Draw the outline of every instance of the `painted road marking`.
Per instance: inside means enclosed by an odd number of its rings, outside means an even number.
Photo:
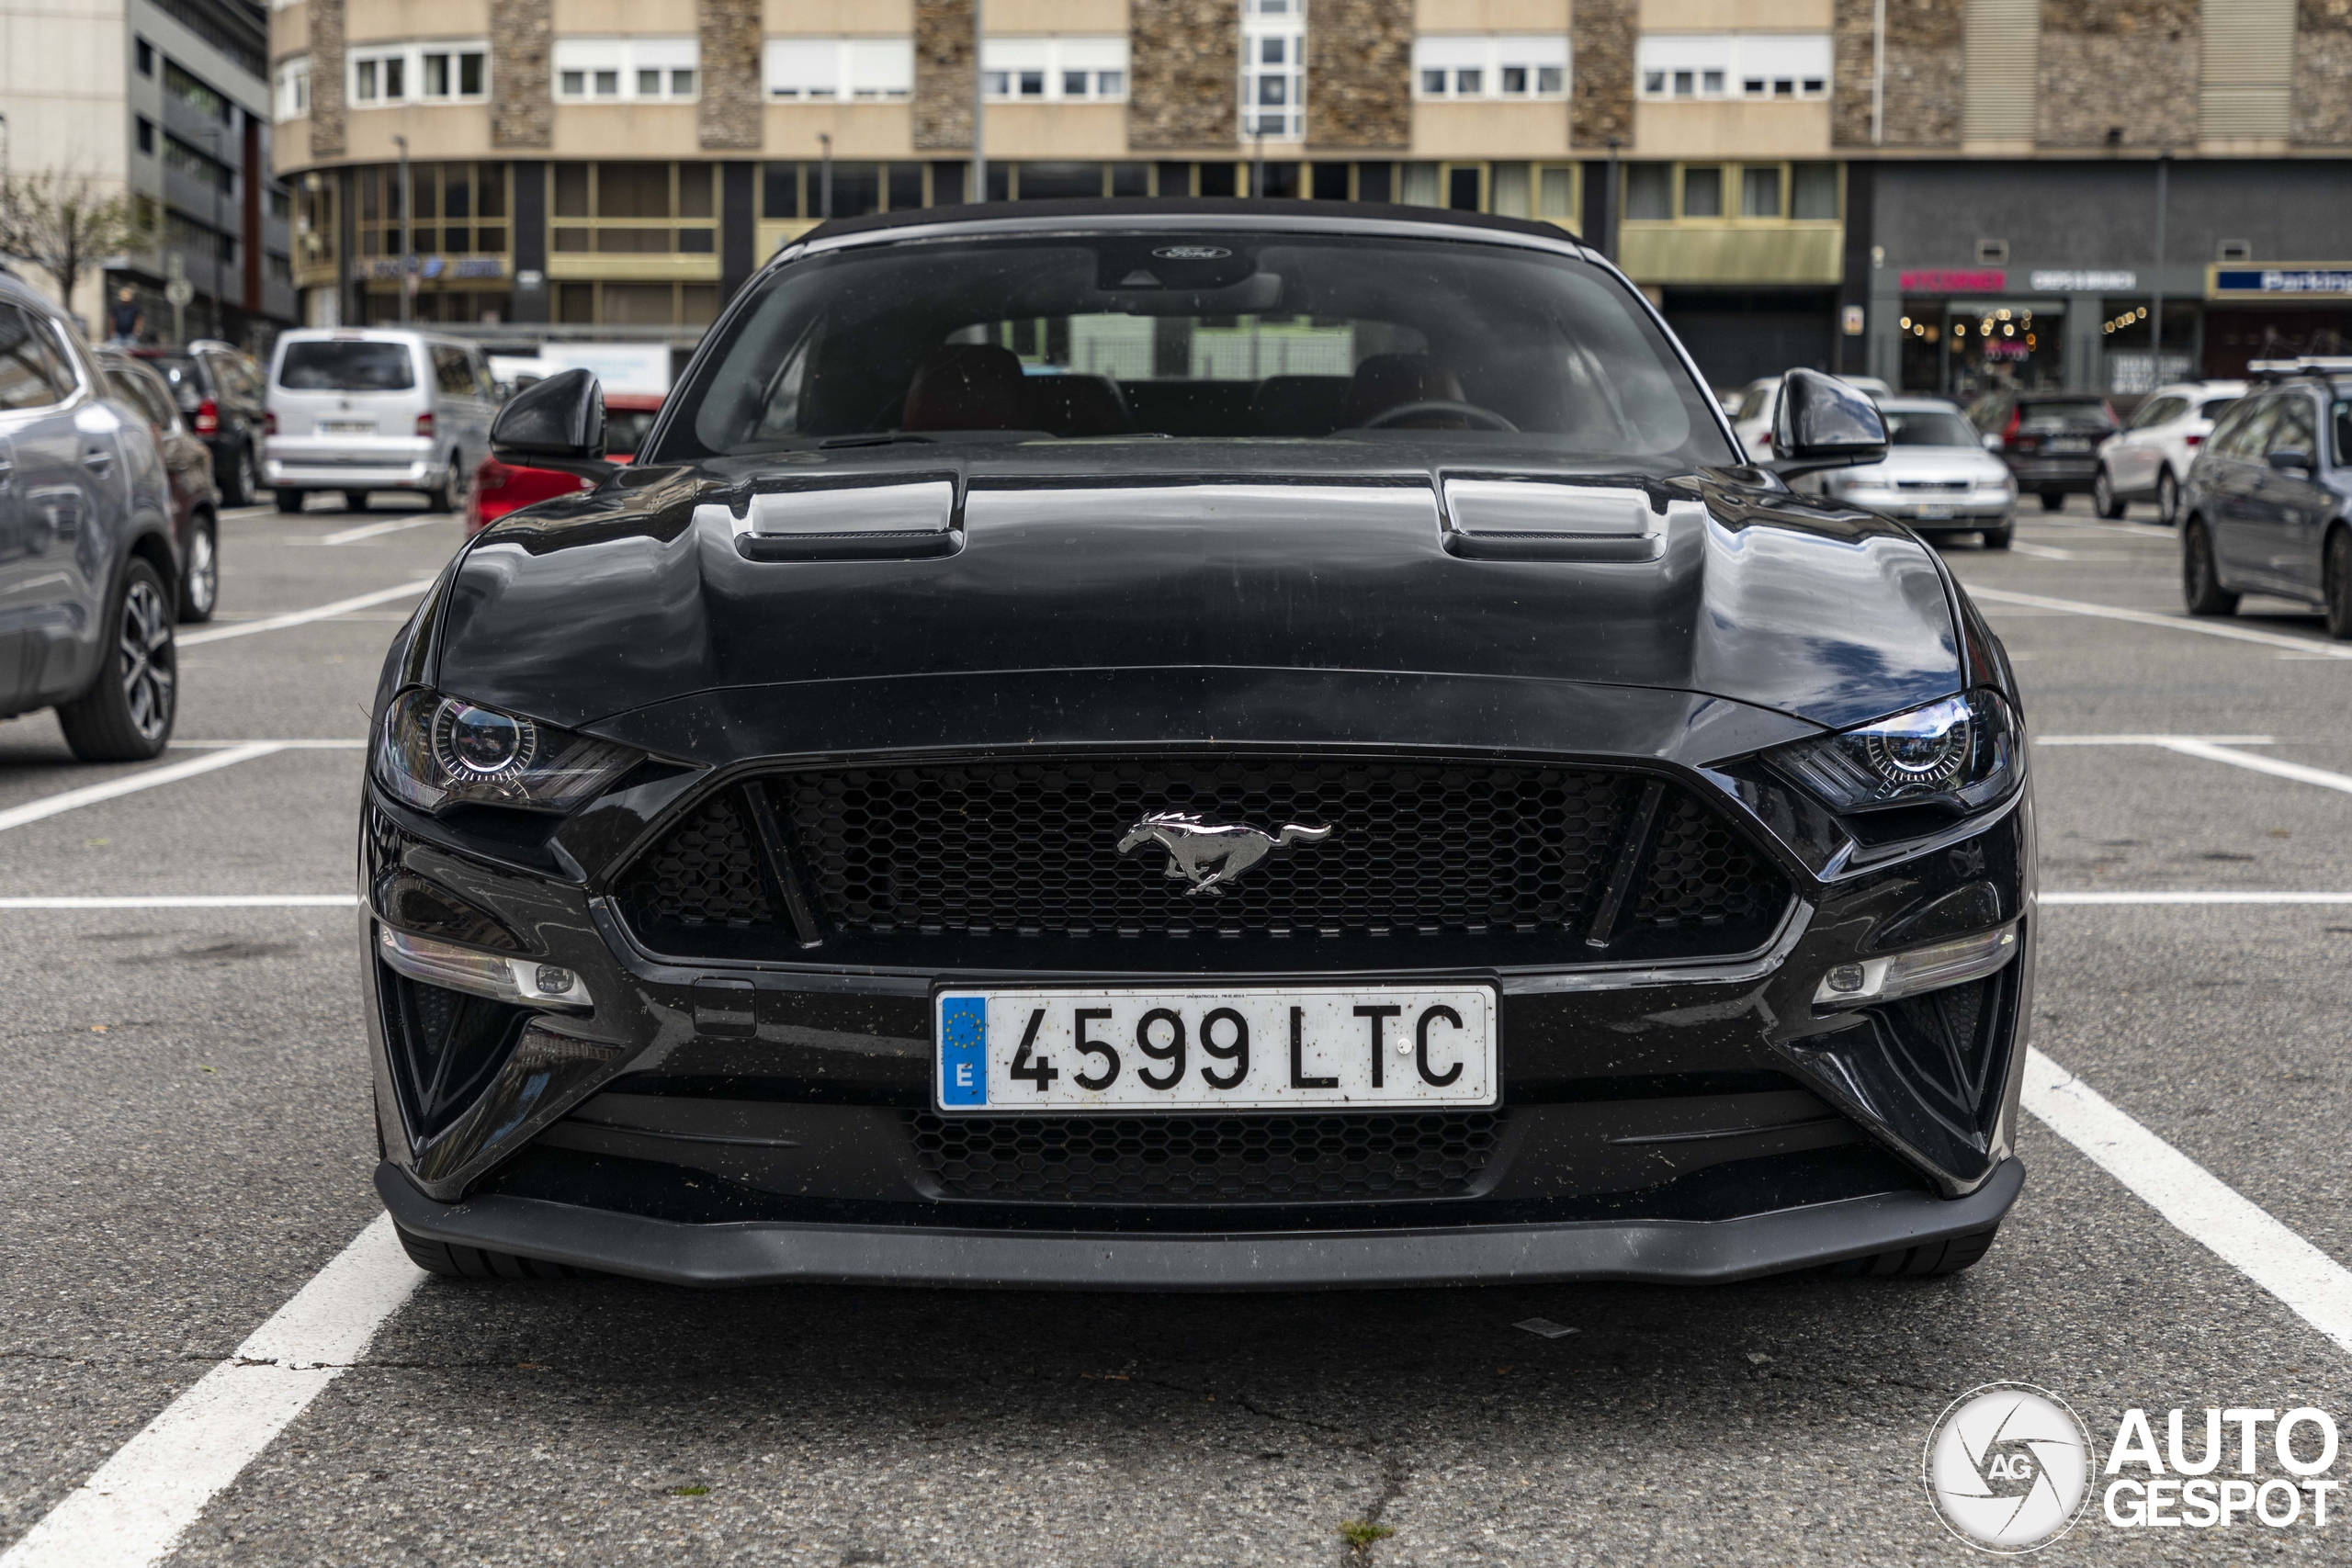
[[[214,895],[0,897],[0,910],[158,909],[181,908],[353,908],[359,903],[356,894],[247,895]]]
[[[144,1568],[167,1557],[214,1495],[225,1487],[365,1351],[383,1323],[407,1301],[424,1276],[406,1258],[388,1215],[380,1215],[280,1310],[127,1443],[0,1557],[0,1568]]]
[[[2045,905],[2060,906],[2204,905],[2296,905],[2326,906],[2352,904],[2352,892],[2250,891],[2062,891],[2040,893],[2039,901]]]
[[[2156,734],[2116,734],[2033,738],[2033,746],[2080,746],[2129,745],[2152,747],[2346,793],[2352,793],[2352,775],[2233,749],[2237,747],[2275,745],[2271,737],[2181,736]]]
[[[434,585],[431,578],[360,595],[308,609],[243,623],[209,626],[178,636],[178,646],[186,648],[311,623],[401,598],[423,594]]]
[[[273,753],[285,749],[279,742],[254,740],[82,788],[66,791],[0,811],[0,831],[12,829],[58,814],[192,777]]]
[[[2016,553],[2037,558],[2056,560],[2072,560],[2077,558],[2077,553],[2072,550],[2052,547],[2033,544],[2019,540],[2013,540],[2009,547]]]
[[[2148,626],[2292,650],[2317,659],[2352,660],[2352,646],[2338,646],[2224,623],[2189,618],[2184,615],[2164,614],[2010,592],[1971,584],[1966,590],[1973,598],[2000,604]]]
[[[174,739],[167,744],[172,749],[220,749],[256,745],[270,745],[285,750],[334,750],[364,749],[370,743],[364,738],[329,739],[201,739],[192,740]]]
[[[2043,1055],[2029,1047],[2022,1100],[2029,1111],[2177,1228],[2257,1284],[2343,1348],[2352,1352],[2352,1273]]]
[[[441,513],[428,513],[421,515],[398,518],[349,528],[325,536],[317,542],[322,546],[343,546],[390,534],[423,526],[433,523],[452,521],[451,514]]]

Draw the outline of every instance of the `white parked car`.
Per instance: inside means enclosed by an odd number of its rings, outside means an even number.
[[[1958,406],[1942,399],[1889,397],[1879,400],[1890,443],[1886,457],[1876,463],[1832,469],[1798,478],[1792,485],[1802,492],[1818,493],[1894,518],[1926,536],[1976,532],[1988,550],[2011,548],[2018,487],[2003,459],[1984,447],[1979,434]]]
[[[2143,401],[2121,432],[2100,445],[2093,491],[2094,505],[2100,517],[2120,519],[2132,501],[2153,500],[2165,526],[2177,525],[2181,487],[2203,441],[2217,419],[2246,392],[2245,381],[2214,381],[2173,384],[2159,388]]]
[[[265,481],[275,490],[278,511],[299,513],[309,491],[341,491],[350,511],[365,510],[369,491],[401,490],[424,493],[433,511],[450,511],[463,504],[466,483],[488,451],[488,425],[501,402],[481,349],[468,342],[419,331],[370,328],[288,331],[279,337],[267,389]]]
[[[1734,416],[1734,429],[1750,459],[1761,460],[1770,457],[1773,414],[1783,376],[1776,375],[1755,379],[1745,389]],[[1869,376],[1842,376],[1838,378],[1866,392],[1875,400],[1894,395],[1887,383]]]

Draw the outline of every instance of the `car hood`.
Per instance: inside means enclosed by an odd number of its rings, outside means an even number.
[[[1796,719],[1784,732],[1856,723],[1957,691],[1961,663],[1944,573],[1916,537],[1871,514],[1782,491],[1749,469],[1628,481],[1484,462],[1478,475],[1634,500],[1647,559],[1468,559],[1446,536],[1447,466],[1377,464],[1316,454],[1318,444],[1235,444],[1213,464],[1165,446],[1119,452],[1061,442],[1050,447],[802,457],[800,466],[638,467],[591,493],[534,506],[481,535],[424,613],[413,671],[466,698],[619,737],[646,730],[624,716],[723,693],[858,692],[863,704],[1032,702],[1040,713],[999,716],[1012,732],[1049,728],[1075,678],[1177,671],[1254,672],[1295,692],[1300,672],[1466,690],[1637,689],[1727,700]],[[752,560],[739,548],[736,519],[756,492],[939,478],[954,483],[960,547],[939,558]]]

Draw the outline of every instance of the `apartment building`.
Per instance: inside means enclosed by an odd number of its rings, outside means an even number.
[[[95,335],[102,331],[101,308],[124,286],[133,288],[151,340],[214,335],[257,345],[295,317],[290,193],[271,173],[273,117],[268,87],[267,17],[252,0],[0,0],[0,117],[6,117],[7,166],[19,175],[38,171],[86,180],[100,194],[128,193],[155,242],[139,254],[99,258],[69,305]],[[168,281],[185,276],[194,298],[177,310],[164,297]]]
[[[973,0],[291,0],[271,13],[278,169],[296,187],[296,277],[314,323],[396,316],[405,276],[420,319],[692,339],[762,260],[822,218],[988,199],[1147,194],[1404,202],[1553,221],[1605,247],[1658,302],[1719,384],[1806,362],[1959,392],[1990,378],[2124,389],[2153,376],[2156,322],[2166,368],[2236,363],[2263,345],[2352,329],[2352,15],[2298,0],[986,0],[976,29]],[[988,188],[968,190],[977,86]]]

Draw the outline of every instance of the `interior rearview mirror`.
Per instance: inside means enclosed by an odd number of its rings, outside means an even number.
[[[517,391],[498,412],[491,430],[491,455],[504,463],[559,470],[601,479],[616,470],[605,458],[605,411],[600,382],[592,371],[575,367],[541,379]]]
[[[1874,400],[1860,389],[1822,372],[1802,368],[1790,371],[1781,381],[1772,423],[1773,460],[1765,465],[1783,477],[1878,461],[1885,457],[1889,443],[1883,418]]]

